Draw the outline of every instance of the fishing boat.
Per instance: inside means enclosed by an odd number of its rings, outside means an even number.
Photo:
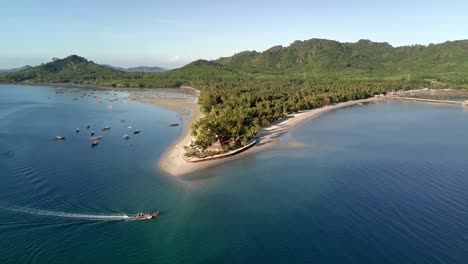
[[[101,136],[97,136],[93,137],[90,137],[89,140],[93,140],[96,141],[101,139],[103,137]]]
[[[159,214],[159,211],[154,212],[149,214],[140,213],[135,216],[136,219],[139,220],[148,220],[157,218]]]
[[[57,140],[65,140],[65,137],[63,136],[56,136],[52,139]]]
[[[139,130],[135,130],[134,132],[133,130],[133,134],[139,134],[141,132]]]
[[[177,123],[173,123],[169,125],[172,127],[175,127],[180,125]]]
[[[94,141],[91,145],[93,147],[97,146],[99,142],[98,141]]]

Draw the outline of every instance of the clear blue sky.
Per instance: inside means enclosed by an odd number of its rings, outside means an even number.
[[[233,54],[245,50],[261,51],[275,45],[287,45],[296,40],[323,38],[352,42],[364,38],[376,41],[386,41],[395,46],[414,44],[427,44],[468,38],[468,1],[425,1],[395,0],[391,1],[363,0],[338,1],[274,0],[267,1],[243,0],[224,1],[136,0],[132,1],[110,0],[1,0],[0,11],[0,68],[7,68],[50,61],[52,57],[62,57],[72,54],[80,55],[99,63],[105,63],[124,67],[144,65],[174,68],[199,58],[212,59]]]

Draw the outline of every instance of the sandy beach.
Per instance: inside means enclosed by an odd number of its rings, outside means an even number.
[[[216,160],[205,161],[197,163],[190,163],[183,159],[183,147],[191,143],[192,138],[190,132],[192,124],[202,116],[197,100],[196,96],[185,96],[181,98],[176,94],[171,96],[159,97],[157,93],[150,96],[140,93],[136,96],[132,94],[130,98],[143,102],[155,104],[180,114],[184,121],[183,131],[181,135],[174,144],[173,143],[162,156],[158,164],[161,169],[172,176],[180,176],[201,170],[248,155],[269,149],[278,145],[278,137],[284,134],[306,121],[312,119],[330,111],[363,103],[375,102],[384,99],[374,98],[344,102],[311,110],[289,115],[288,117],[273,124],[263,129],[259,132],[256,145],[245,151],[230,157]]]

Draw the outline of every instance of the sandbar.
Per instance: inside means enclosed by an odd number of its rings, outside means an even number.
[[[158,164],[161,169],[168,174],[174,176],[181,176],[202,170],[229,161],[278,146],[278,138],[304,122],[319,116],[322,114],[335,110],[356,105],[384,100],[383,98],[372,98],[350,101],[336,104],[288,115],[285,119],[279,120],[271,125],[262,129],[257,136],[257,142],[254,146],[239,154],[221,159],[204,161],[195,163],[186,161],[183,157],[184,146],[190,145],[192,138],[190,131],[193,123],[197,120],[202,117],[202,114],[196,98],[193,100],[185,98],[154,98],[140,97],[135,99],[147,103],[153,103],[179,113],[182,117],[184,121],[183,131],[180,137],[167,150],[162,156]],[[185,114],[188,110],[191,114]]]

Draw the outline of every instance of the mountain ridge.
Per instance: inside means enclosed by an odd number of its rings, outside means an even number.
[[[16,68],[6,69],[0,69],[0,73],[5,73],[16,72],[21,71],[27,69],[33,68],[34,67],[30,65],[26,65],[21,67]]]
[[[129,72],[97,64],[79,56],[73,55],[31,68],[12,73],[0,73],[0,82],[33,82],[37,83],[46,82],[65,82],[93,84],[118,87],[176,87],[182,84],[193,84],[208,83],[215,86],[225,80],[237,80],[238,85],[242,80],[253,79],[262,80],[280,78],[293,78],[297,79],[318,78],[351,78],[355,79],[378,78],[386,78],[403,80],[411,77],[418,80],[431,79],[439,79],[454,84],[464,84],[468,73],[468,40],[447,41],[439,44],[417,45],[394,47],[386,42],[375,42],[366,39],[362,39],[356,42],[340,42],[332,40],[314,38],[307,40],[297,40],[286,46],[277,45],[263,51],[243,51],[228,57],[224,57],[214,60],[196,60],[180,68],[161,72]]]
[[[153,66],[141,66],[125,68],[106,64],[101,64],[102,66],[125,72],[135,72],[140,73],[153,72],[164,72],[169,70],[161,67]]]

